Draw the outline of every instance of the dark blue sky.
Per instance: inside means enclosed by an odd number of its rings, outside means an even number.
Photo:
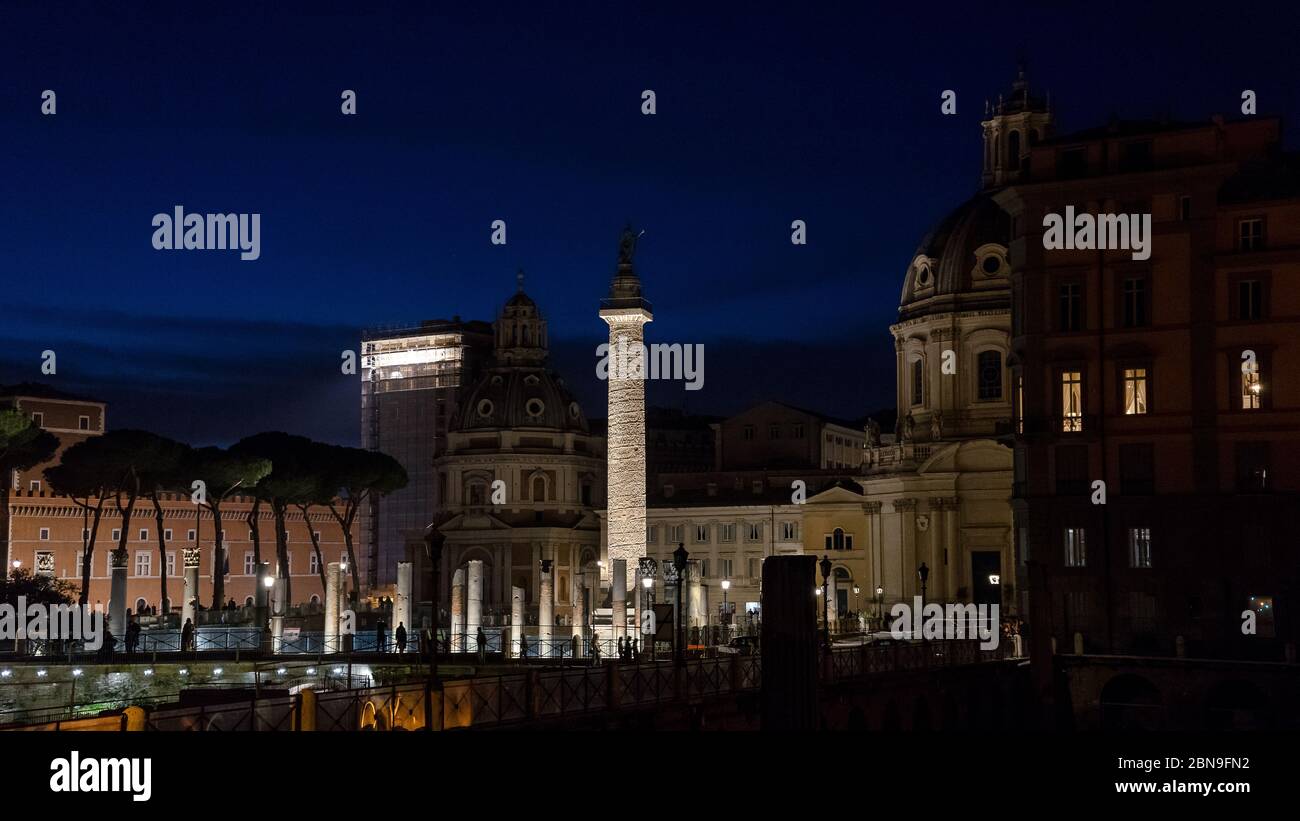
[[[705,343],[705,390],[656,385],[655,401],[723,414],[768,397],[852,417],[893,402],[893,356],[889,333],[905,267],[926,228],[973,192],[978,182],[982,103],[1007,88],[1023,51],[1034,87],[1050,89],[1062,132],[1122,117],[1235,115],[1242,88],[1258,92],[1261,112],[1294,116],[1298,97],[1293,6],[1148,9],[1117,3],[1036,12],[1021,4],[924,4],[602,3],[382,4],[132,4],[128,12],[77,4],[0,4],[0,266],[0,382],[39,379],[109,400],[111,426],[144,426],[203,445],[277,427],[343,443],[358,439],[358,383],[338,373],[340,350],[356,347],[359,327],[454,315],[490,319],[513,290],[516,267],[550,322],[556,364],[577,387],[590,415],[604,415],[593,351],[606,330],[595,314],[612,272],[619,229],[628,217],[645,230],[636,261],[656,314],[650,341]],[[178,204],[195,211],[261,213],[262,259],[242,262],[236,253],[153,251],[151,217]],[[790,245],[789,223],[797,217],[809,223],[808,246]],[[58,376],[40,376],[40,351],[58,352]],[[488,243],[493,219],[508,221],[508,246]],[[358,91],[358,116],[339,114],[344,88]],[[957,90],[958,115],[941,117],[939,94]],[[57,91],[58,115],[40,116],[40,92]],[[658,114],[640,114],[642,89],[658,93]]]

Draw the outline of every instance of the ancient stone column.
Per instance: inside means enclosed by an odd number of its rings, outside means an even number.
[[[465,622],[464,605],[464,588],[465,572],[463,568],[458,568],[453,574],[451,590],[451,643],[453,652],[465,652],[464,633]]]
[[[415,644],[416,634],[415,627],[412,622],[411,605],[411,595],[413,579],[413,565],[409,562],[398,562],[397,567],[397,580],[392,629],[395,635],[398,625],[404,626],[408,634],[408,640]]]
[[[521,653],[522,643],[524,639],[524,588],[512,586],[511,640],[510,651],[514,657],[519,657]]]
[[[553,637],[554,611],[554,585],[551,559],[543,559],[540,563],[541,572],[540,579],[539,612],[539,655],[545,657],[550,656]]]
[[[573,577],[574,581],[574,589],[572,595],[573,607],[572,634],[576,641],[576,655],[583,656],[585,648],[585,629],[587,620],[585,594],[585,573],[575,573]]]
[[[628,563],[635,564],[645,553],[646,525],[646,474],[645,379],[644,325],[653,319],[650,303],[642,297],[641,284],[634,270],[633,261],[637,236],[629,226],[624,232],[620,247],[619,261],[608,298],[602,301],[599,315],[609,326],[608,362],[607,480],[607,555],[611,561],[622,560],[624,590],[629,582]]]
[[[945,545],[947,552],[947,565],[944,569],[946,582],[946,596],[948,601],[956,601],[960,577],[963,567],[962,559],[958,552],[958,527],[957,522],[959,503],[959,497],[946,499],[943,510]]]
[[[182,610],[182,626],[188,621],[197,628],[195,617],[195,607],[199,594],[199,584],[200,550],[196,547],[188,547],[183,549],[184,589],[184,596]]]
[[[626,607],[627,562],[623,559],[613,559],[611,569],[612,634],[610,639],[617,644],[618,638],[626,636],[626,622],[627,618]]]
[[[340,562],[332,562],[327,565],[325,599],[324,651],[328,653],[340,652],[341,647],[339,632],[340,610],[339,583],[341,572]]]
[[[477,635],[482,623],[483,573],[483,562],[479,560],[472,560],[467,563],[466,577],[467,581],[466,588],[465,630],[467,646],[470,652],[477,652],[479,648]]]
[[[109,629],[117,642],[124,642],[127,623],[126,613],[127,607],[127,589],[128,585],[127,568],[128,557],[125,551],[119,551],[115,549],[111,555],[111,579],[109,617]]]
[[[632,627],[629,632],[629,636],[634,639],[640,636],[640,632],[642,619],[643,601],[643,593],[641,572],[639,568],[634,571],[634,578],[632,591],[633,603],[633,612]]]
[[[704,608],[703,589],[703,584],[698,563],[692,560],[688,564],[688,586],[686,591],[688,598],[687,609],[688,627],[701,627],[703,623]]]

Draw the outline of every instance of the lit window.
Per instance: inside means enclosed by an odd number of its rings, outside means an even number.
[[[1260,376],[1258,361],[1247,361],[1242,363],[1241,376],[1241,409],[1252,410],[1259,409],[1261,405],[1261,397],[1263,388]]]
[[[1063,432],[1078,432],[1083,430],[1082,395],[1081,371],[1066,371],[1061,373],[1061,401],[1063,428]]]
[[[1128,540],[1129,566],[1133,568],[1150,569],[1152,565],[1150,528],[1140,527],[1128,529]]]
[[[1123,373],[1124,395],[1124,414],[1129,415],[1144,415],[1148,412],[1147,403],[1147,372],[1145,368],[1125,369]]]
[[[1085,532],[1083,528],[1065,528],[1064,533],[1064,563],[1066,567],[1086,567],[1086,555]]]

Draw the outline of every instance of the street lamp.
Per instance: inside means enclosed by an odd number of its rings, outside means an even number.
[[[827,555],[825,555],[819,564],[823,579],[822,591],[823,605],[823,641],[825,649],[829,652],[830,648],[829,599],[829,580],[832,568],[832,563]]]
[[[730,579],[725,579],[721,581],[721,586],[723,593],[723,634],[724,642],[727,637],[729,622],[729,615],[727,599],[728,591],[731,585]]]
[[[684,633],[682,629],[682,589],[684,585],[686,568],[689,554],[684,547],[684,543],[679,543],[679,547],[672,553],[673,563],[677,577],[677,608],[675,616],[674,635],[675,639],[674,646],[675,661],[678,666],[684,665]]]
[[[854,619],[858,621],[860,626],[863,623],[861,619],[859,607],[860,607],[859,601],[860,587],[856,584],[852,587],[854,595]]]
[[[654,623],[654,578],[651,576],[642,576],[642,582],[647,610],[651,615],[650,624],[657,627]],[[644,623],[641,627],[643,634],[643,642],[648,643],[650,647],[651,661],[655,661],[655,637],[653,631],[649,635],[644,634]],[[645,620],[645,616],[643,616],[643,623]]]
[[[918,575],[921,587],[921,605],[922,611],[918,618],[913,619],[913,625],[921,625],[925,611],[925,602],[929,572],[930,572],[928,567],[923,561],[918,569]],[[925,632],[922,628],[922,639],[924,640],[925,636]]]
[[[877,586],[876,591],[876,619],[880,628],[883,629],[883,608],[884,590],[883,586]]]

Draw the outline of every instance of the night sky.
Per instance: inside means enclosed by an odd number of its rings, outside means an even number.
[[[113,11],[94,4],[0,3],[0,382],[36,380],[109,401],[110,427],[144,427],[198,444],[224,444],[259,430],[283,429],[343,444],[359,441],[359,378],[339,374],[340,351],[357,348],[359,328],[453,315],[490,320],[513,291],[517,267],[550,323],[554,364],[575,387],[589,415],[604,416],[604,385],[595,379],[595,348],[607,331],[595,312],[608,287],[624,220],[644,229],[636,264],[656,314],[648,340],[705,344],[705,390],[686,393],[680,383],[652,385],[654,403],[724,414],[769,397],[851,418],[893,402],[892,322],[906,266],[925,231],[978,187],[983,102],[1008,89],[1023,54],[1034,89],[1050,89],[1059,134],[1121,118],[1236,116],[1243,88],[1257,91],[1261,113],[1296,118],[1293,6],[1264,10],[1242,4],[1168,12],[1100,2],[1044,13],[1018,4],[928,4],[582,3],[386,4],[170,3]],[[262,258],[245,262],[229,251],[154,251],[151,218],[179,204],[194,212],[260,212]],[[940,116],[940,92],[957,90],[958,115]],[[792,219],[808,222],[809,245],[790,245]],[[340,114],[341,90],[357,90],[358,115]],[[508,245],[490,245],[490,222],[507,221]],[[57,352],[58,375],[41,376],[40,353]],[[57,115],[40,115],[40,93],[57,91]],[[657,92],[657,115],[640,114],[642,89]]]

